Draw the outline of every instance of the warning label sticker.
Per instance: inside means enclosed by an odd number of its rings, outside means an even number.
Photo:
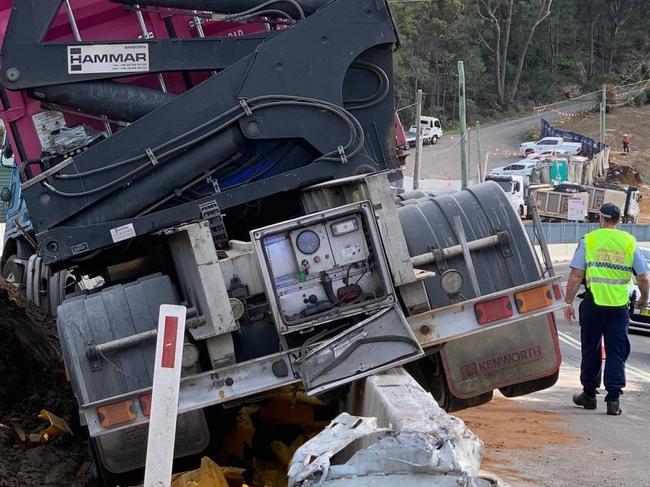
[[[85,74],[139,72],[149,72],[149,45],[145,43],[135,44],[111,44],[79,46],[67,46],[68,60],[68,74]]]
[[[120,227],[117,227],[110,230],[111,236],[114,243],[115,243],[135,237],[136,233],[133,224],[128,224]]]

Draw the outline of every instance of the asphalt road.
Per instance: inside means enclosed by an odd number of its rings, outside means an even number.
[[[605,415],[604,388],[599,398],[598,410],[589,412],[572,404],[572,394],[581,390],[579,379],[580,351],[579,327],[577,323],[571,326],[558,316],[558,326],[563,362],[558,383],[550,389],[519,398],[522,403],[537,410],[559,413],[568,420],[561,426],[582,439],[582,442],[570,445],[546,447],[539,451],[520,452],[510,458],[510,467],[531,478],[544,479],[533,485],[554,486],[650,486],[650,474],[647,469],[650,454],[650,335],[630,334],[632,352],[627,365],[627,387],[621,399],[622,415],[617,417]],[[556,272],[566,279],[568,264],[556,267]],[[518,483],[509,481],[501,485],[530,486],[528,482]]]
[[[519,144],[523,141],[521,135],[530,128],[539,127],[541,117],[552,123],[568,113],[576,113],[590,109],[594,104],[594,100],[588,97],[579,101],[563,104],[555,111],[548,111],[533,115],[483,127],[480,132],[481,150],[481,164],[485,163],[486,154],[488,154],[488,168],[500,166],[521,158],[518,150]],[[461,175],[460,164],[460,151],[459,134],[446,135],[435,145],[423,145],[421,179],[444,180],[459,180]],[[476,131],[474,130],[475,122],[468,121],[468,125],[472,128],[469,141],[470,153],[470,179],[476,180],[478,168]],[[405,174],[412,177],[415,157],[415,149],[410,149]]]

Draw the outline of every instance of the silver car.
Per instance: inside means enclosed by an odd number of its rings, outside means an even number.
[[[639,289],[635,283],[629,287],[630,301],[630,328],[635,329],[650,331],[650,306],[646,307],[643,311],[634,306],[634,302],[640,295]],[[646,261],[650,264],[650,248],[646,247],[639,247]]]

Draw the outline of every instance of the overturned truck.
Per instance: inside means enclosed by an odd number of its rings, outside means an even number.
[[[2,114],[21,183],[11,197],[24,202],[29,216],[7,244],[3,262],[19,270],[16,281],[57,315],[58,332],[80,412],[103,468],[112,473],[128,472],[144,465],[158,309],[161,304],[182,304],[188,309],[175,455],[179,457],[200,453],[211,439],[204,407],[242,402],[293,384],[312,394],[338,394],[360,378],[402,364],[448,411],[488,402],[495,388],[512,397],[548,387],[557,380],[560,356],[553,312],[563,307],[562,291],[547,262],[541,264],[515,210],[493,181],[452,195],[392,194],[391,182],[401,177],[394,147],[392,54],[398,38],[385,0],[210,0],[22,0],[0,12],[6,23],[0,73]],[[89,292],[67,292],[70,275],[75,282],[93,276],[103,284]]]

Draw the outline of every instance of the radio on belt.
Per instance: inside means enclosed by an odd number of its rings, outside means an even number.
[[[369,202],[360,202],[305,216],[252,231],[251,236],[259,259],[267,293],[278,331],[284,334],[354,316],[377,308],[377,304],[393,305],[394,293],[373,212]]]

